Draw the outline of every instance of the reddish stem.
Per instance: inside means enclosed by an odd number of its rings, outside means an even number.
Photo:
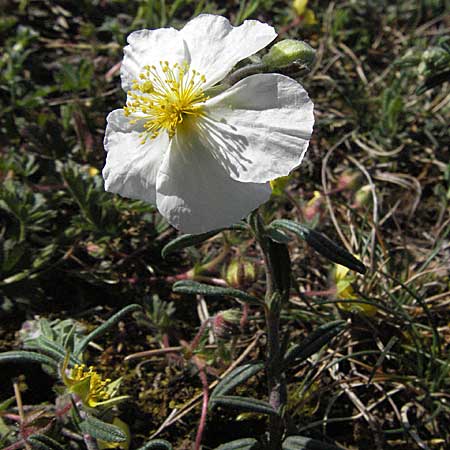
[[[248,303],[244,303],[243,307],[242,308],[242,316],[240,320],[240,327],[242,333],[248,321],[249,310],[249,306]]]
[[[6,414],[1,415],[2,417],[18,422],[21,420],[20,416],[15,414],[6,413]]]
[[[210,322],[209,320],[205,320],[201,325],[196,336],[194,338],[190,345],[190,349],[193,353],[199,344],[202,336],[205,330],[206,326],[208,326]]]
[[[23,439],[9,446],[2,449],[3,450],[15,450],[23,448],[25,446],[25,442]]]
[[[202,406],[201,416],[196,437],[195,446],[195,450],[200,450],[202,438],[206,423],[209,397],[209,389],[208,385],[207,378],[204,368],[204,364],[199,361],[198,358],[194,357],[193,360],[199,370],[199,376],[201,380],[202,384],[203,397]]]
[[[60,409],[58,409],[55,411],[55,415],[58,417],[60,417],[67,413],[72,407],[73,406],[71,402],[68,402],[65,406]]]

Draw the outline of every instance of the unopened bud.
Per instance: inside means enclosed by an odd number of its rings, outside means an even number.
[[[92,242],[88,242],[85,247],[88,254],[93,257],[95,258],[99,258],[104,256],[105,250],[103,247],[97,244]]]
[[[312,9],[307,8],[308,0],[293,0],[292,6],[295,12],[298,16],[302,18],[302,24],[309,25],[314,25],[318,23],[315,15]]]
[[[88,172],[89,176],[93,177],[99,174],[99,169],[95,168],[97,167],[90,166],[88,169]]]
[[[309,0],[294,0],[292,4],[292,6],[296,13],[300,16],[302,16],[305,12],[307,7],[308,1]]]
[[[310,67],[314,61],[315,57],[315,51],[307,42],[290,39],[286,39],[273,45],[267,54],[262,58],[262,62],[271,69],[277,69],[292,65],[303,65]]]
[[[256,281],[257,277],[257,271],[254,264],[251,262],[242,258],[232,261],[229,265],[226,270],[225,279],[230,286],[237,288],[242,288],[248,286],[252,284]]]
[[[359,208],[370,205],[372,200],[371,187],[370,185],[366,185],[362,187],[355,193],[354,207]]]
[[[241,311],[234,309],[228,309],[230,310],[221,311],[214,317],[212,326],[214,334],[220,339],[228,339],[240,333],[240,323],[242,316]]]
[[[361,173],[350,170],[345,170],[340,176],[338,180],[337,187],[339,190],[352,189],[356,188],[357,187],[359,183],[361,178]]]
[[[315,191],[313,197],[307,202],[306,206],[303,211],[304,216],[306,220],[311,221],[321,212],[323,203],[323,197],[319,191]]]

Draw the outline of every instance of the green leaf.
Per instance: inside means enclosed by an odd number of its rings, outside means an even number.
[[[81,341],[76,347],[74,353],[75,356],[78,356],[82,354],[89,344],[89,343],[103,334],[110,328],[120,321],[123,316],[130,313],[141,309],[141,306],[137,304],[133,304],[124,308],[115,314],[100,326],[94,330]]]
[[[148,442],[142,446],[138,449],[136,450],[173,450],[173,448],[171,444],[167,441],[162,439],[155,439],[157,440],[152,440]]]
[[[292,238],[288,236],[283,232],[275,228],[267,228],[266,231],[268,236],[275,242],[281,244],[288,244],[292,239]]]
[[[281,219],[272,222],[268,228],[281,229],[292,232],[305,241],[320,254],[333,262],[344,266],[363,274],[366,272],[366,268],[358,259],[341,247],[336,244],[323,234],[309,228],[305,226],[289,220]]]
[[[256,399],[246,397],[234,396],[217,396],[211,399],[211,403],[214,407],[216,404],[230,406],[237,409],[241,410],[248,411],[270,415],[278,415],[278,412],[274,410],[270,404],[264,401]]]
[[[258,446],[258,442],[256,439],[252,438],[242,438],[244,439],[235,440],[221,445],[214,450],[257,450]]]
[[[49,340],[45,336],[41,335],[38,338],[25,342],[25,348],[32,350],[37,350],[47,355],[56,361],[61,362],[63,361],[66,353],[62,347],[58,344]],[[73,358],[72,363],[79,363],[79,361]]]
[[[339,448],[333,445],[316,440],[308,437],[300,436],[288,436],[282,444],[282,449],[285,450],[339,450]]]
[[[334,321],[321,326],[315,330],[308,336],[304,339],[302,343],[292,346],[286,353],[284,359],[284,365],[287,366],[294,362],[300,362],[305,360],[312,355],[317,352],[343,329],[345,321],[340,320],[338,321]]]
[[[7,410],[15,401],[15,396],[13,396],[6,399],[0,403],[0,412],[3,411]]]
[[[1,269],[4,274],[8,273],[14,269],[14,268],[19,262],[27,250],[28,246],[25,241],[19,242],[14,242],[8,239],[5,243],[0,260]]]
[[[45,355],[40,354],[35,352],[22,351],[12,351],[0,353],[0,363],[12,363],[10,362],[19,363],[37,363],[50,366],[55,368],[59,367],[58,366],[57,362],[53,359]]]
[[[210,403],[218,396],[227,394],[233,389],[244,382],[264,368],[264,362],[256,362],[254,363],[250,363],[240,366],[235,369],[229,374],[221,380],[215,388],[210,398]]]
[[[220,233],[224,229],[219,229],[217,230],[213,230],[209,232],[196,235],[189,234],[181,235],[174,239],[164,246],[161,252],[163,258],[166,258],[169,254],[183,249],[192,246],[200,244],[214,236]]]
[[[237,289],[226,287],[214,286],[201,283],[191,280],[182,280],[175,283],[172,288],[174,292],[178,293],[193,294],[197,294],[211,296],[225,296],[234,297],[248,303],[261,305],[261,301],[257,298]]]
[[[65,448],[60,443],[53,439],[45,435],[41,434],[31,435],[26,441],[32,446],[33,450],[64,450]]]
[[[189,234],[182,235],[169,242],[162,250],[162,257],[165,258],[171,253],[181,250],[188,247],[200,244],[214,236],[225,230],[243,230],[248,229],[244,223],[239,223],[228,227],[214,230],[204,233],[195,235]]]
[[[88,434],[93,438],[108,442],[112,442],[117,443],[126,441],[127,436],[123,430],[116,426],[102,421],[90,415],[87,415],[85,420],[79,424],[81,431]]]

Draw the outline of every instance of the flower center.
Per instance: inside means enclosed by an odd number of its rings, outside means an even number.
[[[87,369],[84,364],[79,365],[77,364],[70,371],[69,379],[74,383],[78,383],[85,380],[89,377],[89,387],[88,398],[97,401],[103,401],[109,399],[109,394],[105,388],[112,381],[109,379],[103,380],[101,376],[96,372],[92,366]]]
[[[139,75],[139,79],[133,81],[132,90],[128,92],[128,100],[124,108],[125,116],[132,116],[131,123],[135,123],[141,120],[145,120],[142,144],[149,137],[154,140],[162,130],[166,130],[171,139],[174,135],[178,125],[188,116],[200,117],[203,113],[202,104],[209,98],[204,94],[203,86],[206,81],[206,77],[193,69],[191,70],[187,63],[169,65],[168,61],[162,61],[158,70],[156,66],[144,66],[144,71]]]

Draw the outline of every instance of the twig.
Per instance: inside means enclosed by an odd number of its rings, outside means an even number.
[[[199,394],[186,403],[180,411],[175,410],[171,412],[169,416],[164,422],[158,429],[158,430],[149,437],[152,439],[162,432],[166,428],[179,420],[187,414],[198,405],[198,401],[202,398],[203,394]],[[236,368],[248,355],[254,348],[257,344],[264,332],[260,331],[255,335],[254,339],[251,343],[247,348],[225,372],[220,376],[219,380],[212,382],[209,386],[209,390],[213,389],[219,382],[220,380],[224,378]]]

